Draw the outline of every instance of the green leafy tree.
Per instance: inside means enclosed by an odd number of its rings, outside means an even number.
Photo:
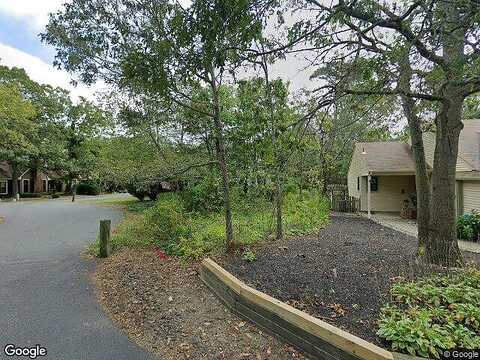
[[[0,84],[0,132],[2,135],[0,138],[0,160],[8,161],[12,169],[12,176],[13,196],[17,198],[18,192],[18,187],[17,180],[20,174],[20,169],[30,163],[31,158],[37,155],[38,151],[35,145],[38,135],[38,127],[32,119],[36,116],[35,108],[30,102],[24,99],[20,91],[16,86],[8,84]]]
[[[29,101],[35,111],[35,115],[31,120],[35,124],[37,133],[34,145],[36,149],[35,154],[30,157],[25,165],[31,169],[33,177],[33,188],[38,190],[40,185],[35,182],[37,172],[43,170],[53,169],[57,167],[64,148],[62,128],[62,123],[66,115],[67,109],[70,103],[69,92],[63,89],[51,87],[50,85],[41,85],[30,79],[23,69],[12,67],[0,66],[0,83],[5,84],[9,84],[18,88],[23,98]]]
[[[282,239],[284,235],[283,228],[283,212],[282,208],[285,177],[289,156],[294,148],[294,144],[298,139],[294,126],[298,117],[288,102],[288,86],[280,79],[270,80],[266,71],[264,78],[256,78],[240,82],[238,89],[238,104],[234,113],[235,124],[231,132],[233,152],[237,154],[236,157],[243,166],[244,170],[242,176],[244,183],[244,189],[248,189],[249,178],[253,175],[254,181],[258,183],[258,179],[267,177],[273,183],[273,194],[276,222],[276,239]]]
[[[236,46],[248,43],[261,32],[262,25],[258,15],[266,8],[258,2],[248,1],[204,0],[194,1],[190,7],[184,8],[178,3],[167,1],[141,1],[123,0],[115,3],[83,0],[66,4],[61,11],[51,16],[46,33],[42,35],[43,40],[57,48],[57,64],[61,64],[69,71],[79,73],[81,80],[89,84],[100,77],[108,82],[141,94],[157,94],[177,104],[207,117],[213,125],[216,157],[221,172],[224,203],[227,248],[233,248],[233,234],[229,176],[224,136],[224,123],[221,116],[222,108],[219,95],[222,83],[226,77],[229,66],[237,63],[239,59],[234,50]],[[206,102],[196,103],[190,95],[190,89],[207,86],[209,96]]]
[[[82,97],[77,105],[70,104],[63,124],[64,128],[63,137],[64,145],[64,154],[60,161],[59,168],[66,173],[66,177],[69,181],[72,195],[72,201],[75,201],[76,191],[76,187],[79,180],[88,178],[94,173],[96,161],[101,146],[100,139],[103,130],[108,124],[110,120],[108,114],[101,109]]]

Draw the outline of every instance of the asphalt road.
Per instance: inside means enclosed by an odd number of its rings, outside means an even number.
[[[133,343],[119,330],[114,327],[95,299],[94,290],[89,277],[95,266],[94,260],[84,260],[81,255],[87,244],[96,238],[100,219],[111,219],[116,223],[120,218],[122,213],[111,208],[99,207],[84,201],[73,202],[57,199],[55,200],[29,201],[14,203],[0,203],[0,217],[4,217],[4,223],[0,225],[0,359],[28,359],[28,357],[7,357],[4,352],[6,344],[13,344],[19,347],[33,346],[39,344],[47,349],[47,355],[36,359],[75,360],[119,360],[154,359],[153,355],[148,354]]]

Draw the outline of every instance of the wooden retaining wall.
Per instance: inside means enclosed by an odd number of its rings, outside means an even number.
[[[314,359],[327,360],[390,360],[397,359],[397,355],[390,352],[327,323],[305,313],[246,285],[210,259],[205,259],[200,270],[200,276],[203,281],[217,296],[226,306],[239,315],[253,322],[264,330],[277,336],[307,353]]]

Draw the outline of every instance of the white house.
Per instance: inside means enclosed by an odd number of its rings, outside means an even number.
[[[415,192],[415,167],[411,147],[408,143],[392,141],[385,142],[356,142],[348,173],[348,191],[350,196],[360,199],[360,210],[368,213],[375,212],[400,212],[405,201],[410,199]],[[464,120],[464,128],[460,134],[456,173],[456,198],[457,214],[469,213],[474,209],[480,209],[480,120]],[[435,144],[435,133],[428,132],[423,135],[427,164],[430,171],[432,167]]]

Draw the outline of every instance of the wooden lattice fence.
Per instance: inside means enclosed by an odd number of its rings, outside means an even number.
[[[352,196],[332,195],[331,198],[331,210],[339,212],[343,212],[354,213],[358,212],[360,209],[360,200]]]

